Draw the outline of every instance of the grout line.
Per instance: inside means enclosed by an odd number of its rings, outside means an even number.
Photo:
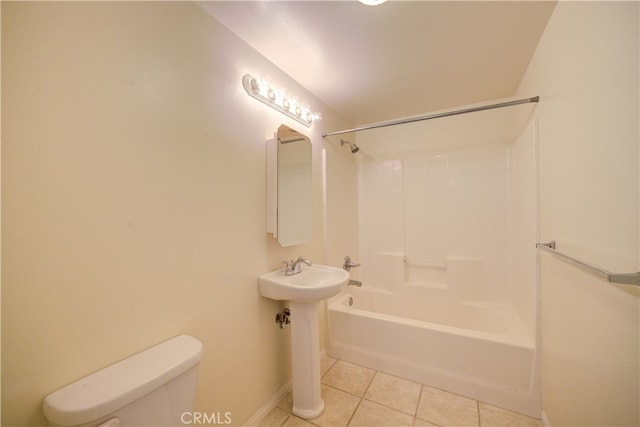
[[[363,398],[371,402],[386,408],[405,415],[411,416],[415,418],[417,415],[417,410],[419,406],[421,396],[424,385],[420,383],[401,377],[380,371],[374,369],[375,372],[373,377],[363,396]],[[409,382],[420,386],[420,391],[418,395],[418,399],[416,403],[415,409],[413,410],[413,414],[390,406],[384,403],[374,400],[370,398],[366,398],[366,392],[370,387],[378,373],[397,379],[403,381]]]
[[[333,362],[329,365],[324,374],[321,375],[321,380],[327,375],[330,370],[331,370],[338,360],[338,359],[329,358],[333,360]]]
[[[422,396],[424,389],[424,385],[421,384],[420,391],[418,397],[418,399],[415,410],[414,411],[414,417],[418,418],[417,417],[417,413],[421,402]]]
[[[323,386],[329,388],[330,388],[336,391],[348,394],[359,399],[362,399],[363,397],[364,396],[360,396],[351,392],[340,389],[334,386],[323,383],[322,384]]]
[[[367,401],[376,405],[390,410],[398,413],[404,415],[414,418],[416,418],[416,416],[393,407],[387,405],[383,403],[363,397],[362,400],[367,400]]]
[[[360,405],[363,399],[362,396],[359,401],[349,419],[346,424],[346,426],[349,426],[355,415],[355,414],[359,408]]]
[[[371,379],[370,379],[368,384],[363,393],[362,397],[364,398],[364,397],[371,386],[372,383],[375,378],[378,374],[379,371],[375,370],[374,371],[374,375],[372,375]]]

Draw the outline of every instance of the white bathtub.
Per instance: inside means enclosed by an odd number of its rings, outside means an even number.
[[[372,368],[421,383],[536,417],[540,417],[540,404],[534,372],[536,368],[534,340],[527,333],[513,307],[496,304],[457,301],[445,292],[434,289],[410,289],[400,294],[365,288],[351,289],[347,292],[334,298],[328,303],[328,330],[327,351],[330,356]]]

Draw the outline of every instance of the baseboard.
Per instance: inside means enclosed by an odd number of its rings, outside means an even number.
[[[243,425],[246,426],[257,426],[277,405],[292,389],[292,379],[288,379],[290,380],[279,390]]]
[[[551,427],[551,423],[550,423],[544,410],[542,410],[541,413],[541,419],[543,426],[547,427]]]

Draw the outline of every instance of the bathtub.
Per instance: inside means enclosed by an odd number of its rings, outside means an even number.
[[[442,290],[407,288],[405,293],[363,288],[349,290],[328,301],[327,352],[329,356],[354,363],[538,418],[540,414],[539,384],[535,381],[536,357],[534,341],[528,334],[512,306],[484,302],[460,301]]]

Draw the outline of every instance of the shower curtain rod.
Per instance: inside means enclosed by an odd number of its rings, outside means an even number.
[[[372,129],[427,120],[474,112],[506,107],[528,103],[537,103],[539,100],[539,96],[511,101],[475,107],[452,111],[421,116],[410,118],[396,120],[365,125],[350,129],[331,132],[322,134],[323,138],[330,136]]]

